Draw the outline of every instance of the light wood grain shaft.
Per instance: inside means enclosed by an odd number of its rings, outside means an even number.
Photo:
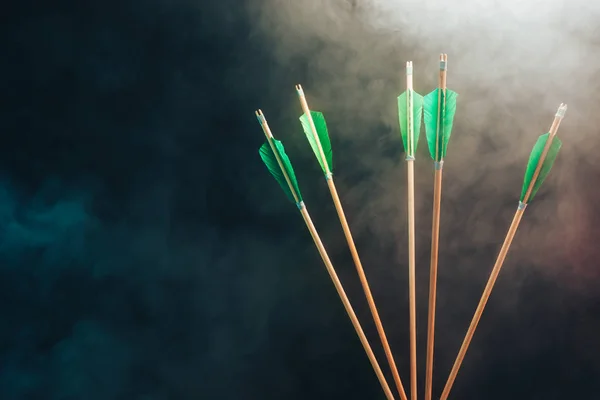
[[[339,219],[351,253],[358,275],[372,315],[390,368],[399,394],[402,400],[407,400],[405,392],[392,352],[371,291],[369,284],[360,259],[342,206],[334,183],[333,178],[326,181],[327,182]]]
[[[426,366],[425,399],[431,400],[432,392],[433,368],[433,358],[435,323],[435,311],[437,284],[437,273],[439,238],[441,191],[443,156],[443,150],[440,146],[440,137],[443,123],[442,118],[444,114],[442,107],[445,106],[447,71],[447,54],[440,54],[440,64],[438,84],[438,111],[436,129],[435,152],[435,158],[434,199],[432,229],[432,243],[431,248],[429,298],[428,313],[428,322]]]
[[[257,110],[255,113],[258,118],[264,133],[274,155],[277,161],[283,175],[293,196],[296,203],[299,203],[299,198],[288,174],[279,155],[278,151],[276,151],[275,145],[273,141],[274,138],[265,117],[261,110]]]
[[[416,278],[415,255],[415,214],[414,185],[414,160],[407,160],[408,196],[408,228],[409,244],[408,248],[409,258],[409,311],[410,333],[410,359],[411,381],[411,400],[417,400],[417,370],[416,339]]]
[[[533,189],[553,140],[556,134],[563,117],[566,110],[566,104],[561,104],[558,109],[549,132],[549,136],[539,160],[526,193],[516,212],[497,259],[489,278],[475,313],[467,332],[441,396],[440,400],[447,400],[449,394],[474,334],[487,302],[490,296],[495,283],[517,230]]]
[[[302,207],[300,211],[308,228],[321,257],[332,280],[340,298],[360,340],[369,359],[379,381],[388,400],[394,400],[394,397],[373,352],[356,315],[346,294],[334,268],[308,213],[306,207]]]
[[[495,264],[493,268],[479,303],[469,327],[454,364],[442,394],[440,400],[447,400],[449,394],[465,356],[486,305],[503,264],[520,222],[524,212],[524,208],[519,207],[515,214]]]
[[[305,115],[307,116],[311,130],[319,151],[319,157],[321,160],[325,170],[325,174],[328,175],[331,173],[330,169],[318,135],[309,107],[307,103],[306,97],[301,86],[302,85],[296,85],[297,94],[298,94],[302,109]]]
[[[551,146],[553,139],[556,134],[562,120],[562,116],[558,116],[558,112],[554,119],[549,132],[548,139],[546,143],[535,170],[523,200],[523,203],[527,204],[543,165],[543,163]],[[561,108],[563,105],[561,103]]]
[[[447,69],[447,54],[441,54],[440,57],[440,61],[446,63],[446,68],[442,69],[440,69],[439,82],[439,88],[442,89],[446,89]]]
[[[433,362],[434,353],[435,323],[436,298],[439,243],[440,213],[441,203],[442,181],[442,173],[443,169],[435,169],[434,184],[433,215],[432,220],[432,233],[431,246],[430,269],[429,301],[428,312],[427,351],[426,356],[426,373],[425,396],[425,400],[431,400],[432,394]]]
[[[407,110],[407,130],[406,135],[407,147],[406,151],[408,155],[413,157],[415,156],[414,135],[415,137],[414,126],[414,106],[413,77],[412,62],[408,61],[407,64],[406,84],[407,88],[406,92]]]
[[[438,111],[437,120],[436,135],[435,156],[436,160],[438,159],[442,150],[439,146],[440,141],[439,137],[443,122],[441,119],[443,114],[442,111],[442,103],[445,106],[447,71],[447,54],[440,54],[440,66],[438,86],[439,91],[438,96]],[[441,62],[445,63],[445,67],[441,69]]]

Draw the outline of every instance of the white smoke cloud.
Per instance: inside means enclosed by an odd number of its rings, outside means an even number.
[[[556,165],[528,213],[513,250],[515,261],[523,250],[529,260],[535,253],[568,257],[565,245],[557,244],[562,227],[569,225],[569,238],[583,237],[583,224],[575,224],[570,216],[587,214],[573,208],[592,209],[591,198],[580,193],[588,187],[581,172],[582,158],[588,167],[600,167],[597,155],[597,115],[600,68],[600,3],[576,1],[505,1],[467,0],[451,2],[438,0],[354,0],[266,0],[254,3],[250,10],[256,29],[279,62],[303,85],[311,107],[326,113],[338,168],[337,181],[343,203],[356,211],[349,216],[353,231],[374,231],[382,241],[405,243],[405,181],[399,137],[395,99],[404,89],[404,62],[412,60],[415,66],[415,89],[424,95],[436,86],[438,53],[447,53],[449,58],[448,87],[460,94],[453,136],[448,151],[442,203],[442,252],[465,253],[470,246],[500,245],[518,197],[527,158],[537,136],[547,131],[559,104],[564,101],[570,108],[559,132],[564,144]],[[428,251],[432,178],[424,138],[418,148],[417,175],[418,248],[424,262]],[[292,87],[268,89],[268,94],[289,102],[291,114],[301,114]],[[300,133],[281,139],[294,142],[305,140]],[[404,246],[398,246],[399,260],[405,260]],[[369,176],[357,184],[356,177],[359,173]],[[391,147],[398,151],[389,157]],[[298,123],[291,117],[289,125]]]

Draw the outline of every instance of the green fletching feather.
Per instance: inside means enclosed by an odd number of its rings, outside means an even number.
[[[408,91],[406,91],[398,97],[398,108],[400,129],[405,151],[408,156],[413,156],[417,148],[420,133],[424,99],[422,95],[412,91],[413,111],[413,120],[414,128],[411,148],[409,148],[408,139],[409,130],[408,125],[408,105],[407,101]]]
[[[441,110],[438,110],[438,97],[443,93],[439,88],[424,96],[424,121],[427,139],[431,157],[436,161],[441,161],[446,155],[447,147],[450,137],[452,129],[454,117],[456,112],[456,103],[458,94],[452,90],[446,89],[446,96],[440,100]],[[439,131],[438,133],[438,114],[440,118]]]
[[[326,124],[325,119],[322,113],[314,111],[310,111],[324,155],[326,160],[325,161],[330,172],[333,172],[332,161],[332,150]],[[306,114],[303,114],[300,118],[303,129],[323,171],[326,173],[326,167],[320,153],[319,148],[312,131],[309,120]]]
[[[297,202],[291,190],[293,190],[297,197],[298,201],[302,201],[302,198],[293,168],[281,142],[273,139],[273,143],[276,150],[286,172],[292,186],[291,189],[286,179],[275,155],[269,143],[265,142],[260,148],[259,153],[261,158],[269,171],[279,184],[288,197],[293,202]]]
[[[549,137],[549,132],[539,137],[532,150],[528,163],[524,179],[520,201],[523,201],[530,184],[546,144]],[[542,165],[539,173],[527,202],[532,200],[550,171],[553,164],[562,145],[561,141],[556,137],[554,137]]]

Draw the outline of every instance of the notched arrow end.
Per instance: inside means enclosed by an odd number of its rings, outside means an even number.
[[[440,55],[440,71],[446,71],[447,69],[447,54],[443,53],[441,54]]]
[[[259,123],[262,125],[264,124],[264,113],[263,115],[262,110],[259,109],[255,111],[255,114],[257,118]]]
[[[564,118],[565,114],[567,110],[567,106],[565,103],[561,103],[557,111],[556,116],[557,117],[562,118],[560,119]]]

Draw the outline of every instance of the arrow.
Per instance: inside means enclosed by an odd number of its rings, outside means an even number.
[[[296,84],[296,90],[304,113],[300,118],[301,124],[316,157],[323,171],[341,224],[366,298],[373,318],[399,393],[402,400],[407,400],[407,398],[386,335],[361,262],[335,186],[333,178],[332,167],[332,153],[330,141],[325,120],[323,114],[309,109],[305,95],[301,86]]]
[[[432,227],[432,236],[430,266],[430,275],[427,344],[425,400],[431,400],[432,392],[433,361],[434,347],[435,317],[439,239],[441,195],[442,189],[442,174],[444,159],[451,133],[456,106],[457,93],[446,88],[447,64],[447,54],[440,54],[440,66],[438,87],[424,97],[424,121],[429,150],[434,163],[434,193]]]
[[[568,108],[565,104],[560,104],[549,132],[539,137],[531,153],[526,171],[519,204],[485,288],[475,313],[460,349],[442,394],[441,400],[447,400],[449,394],[485,307],[514,237],[528,202],[531,201],[551,169],[561,145],[560,140],[555,137],[559,126]]]
[[[260,109],[255,113],[268,141],[260,147],[259,153],[268,170],[280,185],[290,200],[295,202],[303,218],[342,302],[368,357],[388,400],[395,400],[380,367],[348,298],[310,217],[301,195],[291,162],[286,154],[282,143],[274,139],[265,117]]]
[[[413,69],[412,62],[406,62],[406,76],[407,90],[398,97],[398,105],[400,129],[406,154],[408,181],[408,209],[409,285],[410,358],[411,380],[411,400],[417,400],[417,373],[416,350],[416,317],[415,246],[414,169],[415,152],[417,147],[420,130],[423,107],[423,96],[413,91]]]

